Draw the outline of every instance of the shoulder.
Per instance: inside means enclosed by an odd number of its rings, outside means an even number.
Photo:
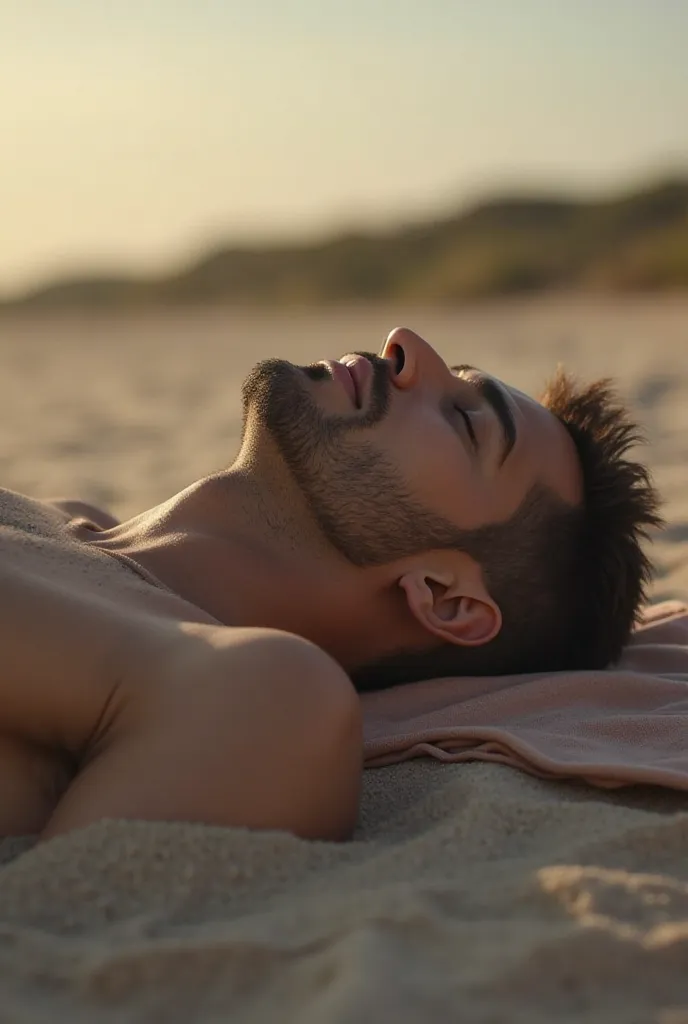
[[[78,753],[128,662],[136,635],[129,622],[116,615],[85,576],[69,551],[54,540],[3,526],[0,531],[0,732],[51,747],[59,735],[62,747]]]

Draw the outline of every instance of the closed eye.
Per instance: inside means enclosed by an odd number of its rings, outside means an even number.
[[[461,415],[465,423],[468,434],[473,447],[477,452],[478,448],[478,444],[476,435],[473,426],[470,414],[466,412],[462,407],[455,406],[456,411]]]

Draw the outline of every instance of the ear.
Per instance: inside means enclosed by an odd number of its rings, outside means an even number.
[[[502,623],[501,611],[485,587],[479,567],[475,565],[474,571],[461,574],[460,578],[452,571],[445,572],[420,568],[414,569],[404,574],[398,581],[398,585],[405,591],[409,609],[426,630],[446,642],[468,646],[478,646],[488,643],[499,633]]]

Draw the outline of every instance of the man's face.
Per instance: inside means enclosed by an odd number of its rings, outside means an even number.
[[[351,563],[363,566],[387,563],[421,551],[453,546],[456,533],[510,518],[536,482],[549,487],[566,502],[577,503],[581,497],[580,469],[574,445],[562,424],[538,402],[471,367],[449,367],[427,342],[405,327],[391,331],[380,355],[360,353],[302,368],[282,360],[268,360],[257,365],[243,385],[244,432],[251,416],[252,429],[267,429],[326,538]]]

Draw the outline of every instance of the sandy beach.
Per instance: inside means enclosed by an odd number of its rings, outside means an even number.
[[[405,1022],[441,1019],[472,1022],[563,1021],[676,1024],[688,1021],[688,808],[685,794],[643,786],[609,793],[581,783],[544,781],[496,764],[444,765],[424,759],[366,772],[360,824],[352,844],[304,843],[289,836],[185,825],[105,822],[33,849],[32,838],[0,842],[0,1021],[166,1021]],[[310,311],[193,310],[108,317],[0,318],[0,485],[40,498],[79,497],[102,504],[121,517],[134,515],[233,460],[240,434],[239,385],[256,360],[277,355],[302,364],[356,350],[378,351],[390,328],[404,323],[426,337],[448,361],[472,362],[533,395],[559,362],[586,378],[612,375],[643,426],[649,443],[643,453],[665,502],[666,529],[654,542],[652,600],[688,599],[688,297],[616,299],[560,297],[455,310],[363,308]]]
[[[688,594],[688,297],[648,299],[553,299],[469,307],[456,313],[432,309],[346,309],[268,313],[226,310],[167,312],[104,318],[81,316],[0,318],[0,484],[36,497],[76,496],[102,503],[123,518],[158,503],[205,474],[227,465],[238,448],[241,425],[239,393],[242,380],[257,360],[277,355],[302,364],[356,350],[378,351],[391,326],[409,325],[434,345],[448,361],[472,362],[532,395],[559,362],[583,377],[614,376],[646,433],[649,444],[643,453],[663,496],[669,527],[655,547],[656,598]]]

